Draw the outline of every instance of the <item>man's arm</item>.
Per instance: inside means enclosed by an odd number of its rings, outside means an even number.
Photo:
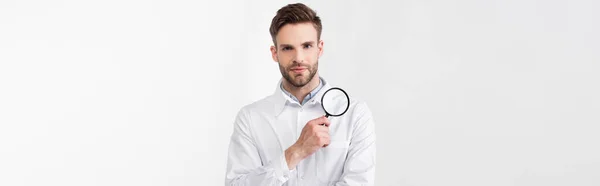
[[[286,162],[285,154],[283,153],[277,158],[269,162],[264,162],[264,166],[259,156],[257,147],[252,136],[248,125],[249,119],[248,113],[243,108],[237,115],[234,125],[234,129],[229,147],[227,169],[225,183],[226,186],[254,186],[258,185],[265,186],[280,186],[288,180],[289,178],[290,171]]]
[[[343,173],[340,180],[336,185],[338,186],[353,185],[374,185],[376,156],[375,135],[374,122],[370,111],[365,103],[358,103],[352,114],[353,117],[352,122],[354,124],[353,135],[348,152],[347,159],[344,166]]]

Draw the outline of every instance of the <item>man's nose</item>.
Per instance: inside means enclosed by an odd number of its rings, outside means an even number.
[[[303,61],[305,53],[304,55],[304,52],[301,50],[296,50],[294,61],[298,63],[302,63],[305,61]]]

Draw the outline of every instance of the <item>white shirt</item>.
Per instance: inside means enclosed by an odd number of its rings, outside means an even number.
[[[235,120],[229,148],[225,185],[230,186],[285,186],[308,185],[312,186],[323,185],[374,185],[376,152],[374,122],[370,111],[366,104],[350,97],[350,107],[344,115],[337,117],[329,117],[330,143],[327,147],[320,149],[300,162],[294,169],[289,170],[285,157],[284,151],[297,141],[305,124],[312,119],[325,115],[320,103],[323,93],[332,87],[322,79],[324,87],[303,106],[286,95],[278,86],[274,94],[244,107],[239,112]]]

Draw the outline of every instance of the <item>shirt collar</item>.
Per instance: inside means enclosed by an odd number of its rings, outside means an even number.
[[[285,107],[286,104],[293,102],[297,102],[289,96],[281,86],[282,80],[284,79],[281,79],[278,83],[278,85],[275,92],[272,96],[274,97],[274,112],[275,116],[277,116],[282,112]],[[320,85],[312,91],[311,90],[312,97],[305,103],[309,103],[320,104],[323,93],[331,87],[322,77],[319,77],[321,81],[320,80]]]
[[[324,81],[320,76],[319,79],[320,80],[318,86],[310,92],[308,93],[310,94],[306,95],[301,104],[299,101],[296,97],[286,90],[284,89],[283,85],[284,84],[280,82],[280,87],[283,92],[290,98],[296,102],[300,103],[301,105],[303,105],[312,99],[318,91],[323,87],[323,83]]]

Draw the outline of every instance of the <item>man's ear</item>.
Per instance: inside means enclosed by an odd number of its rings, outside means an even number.
[[[319,59],[322,55],[323,53],[323,47],[324,43],[323,40],[320,40],[318,44],[317,45],[319,52],[318,57],[319,55]]]
[[[277,54],[277,50],[276,46],[271,46],[270,49],[272,55],[272,59],[276,62],[278,62]]]

